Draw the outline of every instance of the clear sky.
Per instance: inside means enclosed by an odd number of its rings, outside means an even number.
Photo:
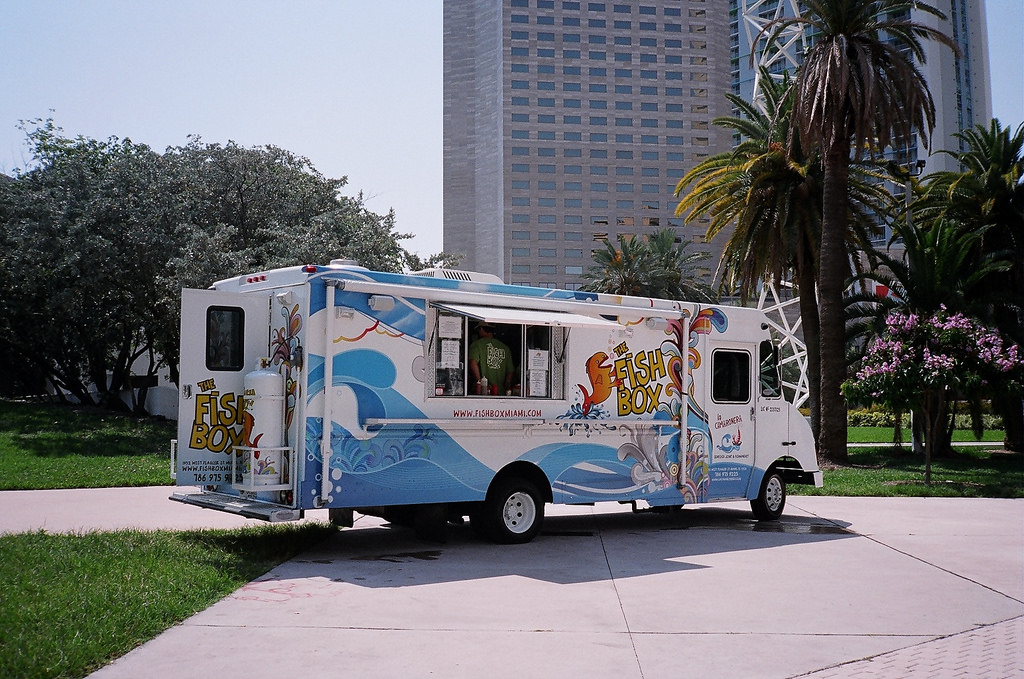
[[[416,235],[404,247],[426,256],[442,249],[442,0],[35,0],[0,0],[0,171],[9,172],[29,162],[19,121],[50,116],[70,136],[129,138],[158,150],[186,144],[190,134],[211,143],[232,140],[246,146],[272,144],[305,156],[327,177],[348,177],[347,193],[363,192],[369,209],[379,213],[396,210],[399,231]],[[994,116],[1014,127],[1024,120],[1024,0],[987,0]]]

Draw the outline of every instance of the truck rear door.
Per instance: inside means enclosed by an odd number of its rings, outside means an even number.
[[[235,445],[241,445],[244,389],[243,382],[245,374],[257,368],[259,359],[268,356],[270,295],[257,292],[244,294],[219,291],[184,289],[182,295],[178,446],[176,469],[177,485],[212,486],[230,483],[231,451]]]

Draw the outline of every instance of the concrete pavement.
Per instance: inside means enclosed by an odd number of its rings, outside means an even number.
[[[0,534],[41,530],[53,533],[61,533],[134,528],[145,530],[182,530],[208,528],[232,528],[247,525],[259,525],[261,521],[221,512],[199,509],[168,500],[172,492],[183,492],[191,489],[168,486],[22,491],[0,491]],[[327,521],[327,510],[307,512],[307,519]]]
[[[366,516],[309,552],[281,566],[93,675],[99,679],[195,675],[278,678],[283,675],[365,677],[681,677],[1024,677],[1024,500],[792,497],[779,524],[756,524],[745,503],[715,505],[663,515],[633,514],[621,506],[549,507],[544,533],[527,546],[495,546],[477,541],[468,526],[453,527],[445,545],[420,542],[410,533]],[[90,525],[88,502],[75,505],[75,519],[58,518],[71,497],[45,497],[41,507],[48,530],[119,527],[197,527],[203,523],[251,522],[167,501],[171,488],[106,490],[96,515],[122,519],[113,526]],[[10,508],[30,504],[29,497],[0,492],[0,531],[32,529],[32,523]]]

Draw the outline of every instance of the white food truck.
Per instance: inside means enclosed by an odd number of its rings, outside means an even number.
[[[328,508],[333,521],[351,526],[352,510],[415,524],[428,536],[446,522],[468,516],[479,534],[504,543],[530,541],[541,528],[546,503],[587,504],[610,500],[654,508],[746,498],[759,519],[778,519],[784,508],[787,483],[822,485],[811,432],[803,415],[783,397],[777,355],[764,314],[756,309],[507,285],[494,276],[449,270],[401,274],[375,272],[342,260],[327,265],[284,268],[219,281],[208,290],[183,290],[178,437],[171,466],[178,485],[202,488],[200,492],[174,493],[174,500],[272,521],[298,520],[307,509]]]

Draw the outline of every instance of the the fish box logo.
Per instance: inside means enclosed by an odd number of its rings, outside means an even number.
[[[618,415],[645,414],[657,410],[664,385],[660,382],[670,375],[661,349],[642,351],[635,354],[630,351],[626,343],[622,342],[613,349],[617,357],[614,363],[614,370]]]
[[[196,396],[194,417],[189,446],[193,449],[202,449],[217,453],[229,451],[235,446],[244,445],[243,418],[245,410],[246,400],[243,395],[230,392],[222,394],[218,391],[213,378],[196,383],[201,393]]]

